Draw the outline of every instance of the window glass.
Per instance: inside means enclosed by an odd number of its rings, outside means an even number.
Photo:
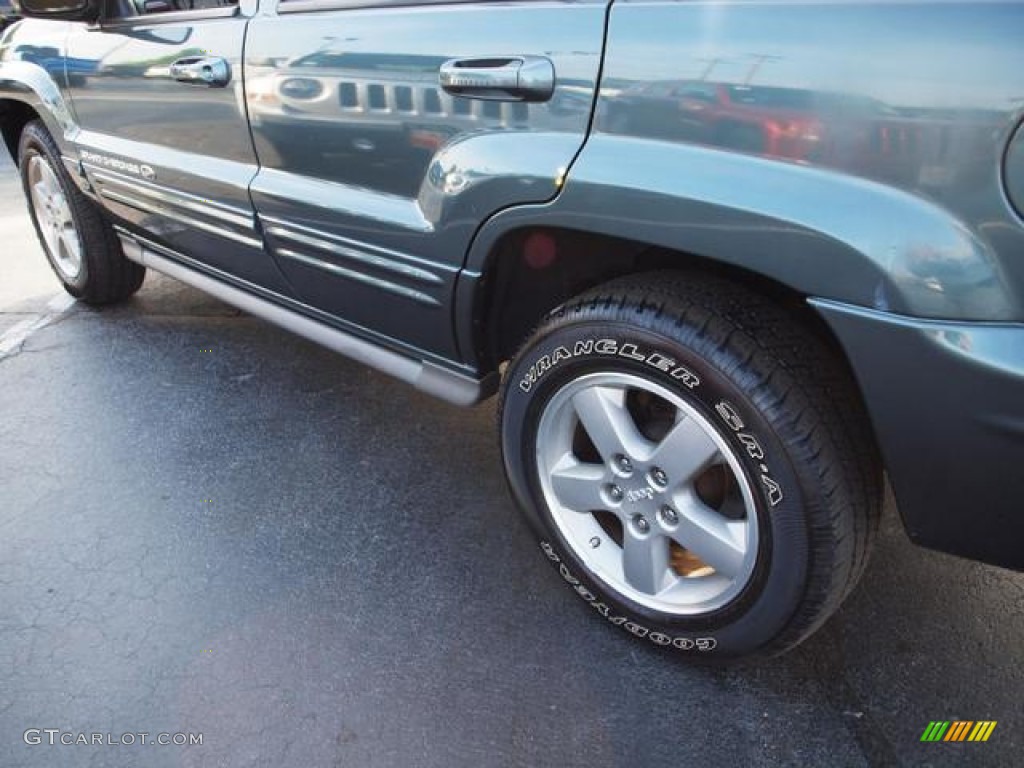
[[[394,90],[395,106],[397,110],[405,112],[413,112],[413,101],[412,88],[408,86],[396,86]]]
[[[424,90],[424,110],[429,113],[441,114],[442,108],[439,92],[436,89],[431,88]]]
[[[380,110],[387,109],[387,104],[386,93],[383,85],[379,84],[370,84],[367,88],[368,104],[371,109]]]
[[[106,4],[106,18],[124,18],[165,13],[207,10],[222,8],[235,8],[238,4],[238,0],[109,0]]]
[[[350,82],[343,82],[339,84],[339,94],[340,106],[348,108],[353,108],[358,106],[358,93],[356,83]]]
[[[698,82],[685,84],[676,89],[675,94],[680,97],[702,101],[713,102],[716,100],[717,92],[716,85]]]
[[[798,109],[808,109],[813,107],[815,94],[809,91],[796,89],[753,86],[732,85],[727,87],[730,100],[735,103],[757,106]]]

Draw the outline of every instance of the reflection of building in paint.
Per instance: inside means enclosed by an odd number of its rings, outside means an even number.
[[[561,121],[575,121],[590,108],[590,94],[576,100],[570,83],[550,103],[538,106],[521,102],[461,98],[444,92],[437,81],[444,58],[432,56],[335,52],[324,50],[294,60],[253,66],[247,79],[246,97],[259,151],[272,151],[291,171],[318,176],[323,170],[323,155],[343,157],[355,177],[364,172],[374,188],[389,187],[386,191],[413,196],[432,155],[455,136],[479,129],[519,130],[557,128]]]

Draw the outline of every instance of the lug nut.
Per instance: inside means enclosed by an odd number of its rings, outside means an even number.
[[[660,511],[662,521],[667,525],[673,526],[677,524],[679,520],[677,512],[672,508],[668,506],[663,506]]]
[[[612,484],[606,488],[606,492],[609,498],[614,502],[621,502],[624,496],[622,489],[618,485]]]
[[[661,469],[656,467],[651,470],[650,475],[652,482],[656,485],[663,488],[668,485],[668,475]]]
[[[599,547],[601,543],[601,539],[595,536],[590,539],[589,542],[590,546],[595,549]]]
[[[621,454],[615,457],[615,463],[619,471],[624,474],[631,474],[633,470],[633,466],[631,460],[627,457]]]
[[[650,524],[644,516],[639,515],[634,518],[634,524],[638,531],[642,533],[647,533],[650,529]]]

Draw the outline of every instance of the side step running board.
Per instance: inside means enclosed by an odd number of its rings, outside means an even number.
[[[190,268],[157,252],[166,250],[118,227],[118,233],[126,257],[130,260],[192,286],[250,314],[274,324],[350,358],[411,384],[421,391],[456,405],[468,406],[479,402],[492,394],[495,389],[493,376],[477,380],[426,361],[413,359],[374,344]]]

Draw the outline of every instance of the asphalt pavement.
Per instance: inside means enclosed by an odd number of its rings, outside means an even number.
[[[783,658],[724,668],[693,666],[609,626],[571,592],[548,565],[506,492],[497,451],[492,403],[459,411],[151,272],[137,298],[102,312],[62,299],[28,223],[16,174],[6,157],[0,160],[0,480],[0,766],[145,766],[485,766],[712,766],[1019,765],[1024,741],[1024,576],[917,549],[907,541],[888,502],[880,542],[860,588],[816,636]],[[998,724],[987,743],[920,743],[923,730],[933,720],[995,720]],[[141,745],[139,733],[200,736],[202,745]],[[61,745],[65,741],[96,733],[105,743]]]

